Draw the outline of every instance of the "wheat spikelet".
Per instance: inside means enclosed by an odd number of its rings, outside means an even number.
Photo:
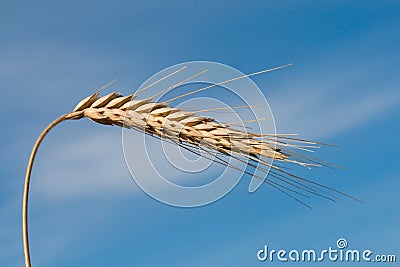
[[[230,168],[239,169],[225,160],[223,156],[231,157],[247,164],[264,172],[269,178],[261,177],[246,171],[243,172],[261,180],[297,201],[308,207],[299,197],[304,197],[308,198],[312,195],[316,195],[332,201],[342,200],[340,196],[352,197],[334,189],[300,177],[288,172],[283,168],[279,167],[279,162],[296,164],[307,167],[322,166],[332,167],[334,165],[303,154],[295,150],[306,151],[325,144],[295,138],[291,135],[266,134],[262,135],[232,128],[237,123],[220,123],[211,118],[198,115],[206,110],[193,112],[173,107],[168,104],[172,100],[194,93],[185,94],[165,102],[156,102],[152,100],[154,96],[146,99],[137,99],[137,94],[147,88],[143,88],[135,94],[123,96],[115,92],[102,96],[97,92],[79,102],[72,112],[59,117],[46,128],[38,138],[32,151],[26,172],[23,202],[23,234],[25,261],[26,266],[30,266],[27,217],[29,186],[32,167],[37,150],[45,135],[57,124],[66,120],[78,120],[86,117],[97,123],[135,129],[144,133],[166,140],[195,153],[194,148],[198,148],[207,153],[217,152],[217,156],[213,160]],[[242,77],[246,77],[267,71],[263,71],[235,78],[224,82],[231,81]],[[275,160],[278,164],[272,164],[264,158]],[[209,88],[209,86],[195,91],[196,92]],[[174,73],[159,80],[163,80]]]

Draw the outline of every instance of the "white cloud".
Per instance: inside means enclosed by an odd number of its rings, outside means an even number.
[[[320,61],[310,66],[300,72],[301,76],[294,76],[277,90],[266,91],[274,116],[278,131],[281,132],[298,133],[307,138],[326,138],[353,130],[386,114],[400,104],[400,92],[398,88],[400,81],[398,77],[390,75],[381,77],[374,69],[360,61],[358,57],[348,58],[351,63],[344,66],[337,64],[330,66],[324,66],[327,58],[323,57]],[[337,56],[339,52],[331,51],[329,58]],[[292,72],[299,72],[295,68]],[[331,64],[336,62],[331,59]]]
[[[333,96],[321,94],[315,97],[309,98],[304,97],[294,94],[290,100],[286,97],[277,96],[271,99],[272,107],[278,131],[283,132],[298,133],[307,138],[326,138],[355,129],[366,123],[373,121],[392,109],[400,103],[400,98],[398,92],[382,92],[367,96],[361,96],[356,99],[345,99],[345,96],[330,98]],[[285,103],[283,105],[274,103]]]
[[[131,179],[123,158],[121,140],[119,131],[104,131],[104,128],[97,131],[92,131],[77,135],[74,139],[64,143],[60,142],[51,142],[46,151],[44,149],[39,152],[43,153],[35,163],[36,169],[33,174],[32,183],[33,190],[37,191],[41,196],[53,198],[65,198],[76,197],[93,194],[103,194],[112,192],[132,194],[138,188]],[[55,136],[55,139],[60,139],[60,136]],[[71,137],[64,137],[65,138],[70,139]]]
[[[126,160],[130,161],[130,166],[134,169],[132,175],[140,176],[140,181],[150,181],[152,190],[164,190],[164,186],[152,177],[157,173],[148,170],[152,167],[149,162],[148,157],[142,149],[143,145],[138,142],[143,142],[142,134],[130,129],[130,135],[125,135],[127,148],[129,151],[127,160],[124,154],[120,128],[107,129],[96,124],[95,128],[85,131],[84,127],[72,128],[80,132],[76,134],[65,128],[62,137],[58,132],[45,140],[46,144],[39,151],[32,175],[32,196],[38,196],[54,200],[73,199],[102,194],[121,195],[144,194],[131,176],[126,164]],[[190,174],[175,169],[169,164],[176,164],[179,153],[174,152],[169,155],[171,163],[166,160],[157,139],[150,139],[155,142],[145,143],[150,154],[149,158],[157,171],[167,179],[177,182],[185,182]],[[206,171],[211,174],[219,165]]]

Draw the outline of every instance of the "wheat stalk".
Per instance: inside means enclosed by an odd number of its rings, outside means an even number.
[[[334,189],[300,177],[288,172],[276,164],[271,164],[262,158],[266,158],[285,163],[292,163],[308,167],[325,165],[330,168],[331,164],[302,154],[294,150],[303,150],[308,151],[313,148],[317,148],[321,143],[299,139],[289,135],[266,134],[262,135],[232,128],[235,123],[220,123],[211,118],[198,115],[206,110],[192,112],[172,107],[168,103],[177,98],[164,102],[154,102],[152,97],[144,99],[137,99],[138,93],[143,91],[146,87],[131,95],[123,96],[114,92],[101,97],[97,92],[79,102],[72,112],[61,116],[50,124],[39,136],[33,148],[27,167],[23,200],[23,238],[25,261],[25,266],[31,266],[28,237],[28,200],[30,180],[33,163],[39,146],[46,134],[56,125],[67,120],[78,120],[86,117],[98,123],[103,124],[135,129],[147,134],[172,142],[195,153],[194,148],[200,149],[209,154],[216,151],[217,155],[213,160],[218,163],[236,169],[237,167],[224,160],[222,156],[229,156],[263,171],[272,178],[267,179],[245,172],[261,180],[306,206],[310,207],[294,195],[308,197],[310,193],[333,201],[342,200],[338,195],[354,198]],[[227,80],[214,86],[238,79],[267,71],[263,71]],[[204,90],[203,88],[188,94]],[[174,73],[159,80],[163,80]],[[185,94],[176,98],[189,95]]]

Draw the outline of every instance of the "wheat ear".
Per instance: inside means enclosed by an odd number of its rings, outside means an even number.
[[[261,179],[266,183],[306,206],[310,207],[297,197],[309,197],[309,194],[323,197],[332,201],[341,200],[340,196],[352,197],[334,189],[297,176],[278,166],[280,162],[293,163],[307,167],[320,166],[332,166],[331,164],[302,154],[294,150],[308,151],[318,147],[321,143],[299,139],[289,135],[281,135],[271,134],[261,135],[233,128],[235,123],[220,123],[210,118],[199,116],[195,113],[172,107],[165,102],[152,102],[152,98],[142,99],[137,99],[137,94],[123,96],[115,92],[100,97],[98,91],[92,95],[80,101],[73,111],[60,117],[51,123],[38,137],[31,153],[26,172],[23,199],[23,212],[22,216],[25,265],[31,267],[28,237],[28,205],[29,187],[32,168],[36,153],[42,140],[53,127],[66,120],[78,120],[85,117],[101,124],[132,128],[170,142],[196,153],[193,148],[198,148],[207,153],[217,152],[217,156],[213,160],[218,163],[236,169],[237,167],[224,160],[222,156],[229,156],[247,164],[252,167],[266,172],[271,178],[260,177],[248,172],[244,172],[255,177]],[[279,163],[273,165],[262,158],[273,159]],[[205,111],[200,109],[199,113]]]

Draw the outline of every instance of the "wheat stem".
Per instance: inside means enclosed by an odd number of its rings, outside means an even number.
[[[26,267],[31,267],[30,256],[29,244],[28,235],[28,201],[30,181],[33,163],[38,149],[42,141],[49,131],[58,124],[67,119],[66,115],[63,115],[48,125],[43,131],[37,139],[35,144],[32,150],[28,164],[26,172],[24,189],[23,198],[23,202],[22,223],[24,252],[25,264]]]

